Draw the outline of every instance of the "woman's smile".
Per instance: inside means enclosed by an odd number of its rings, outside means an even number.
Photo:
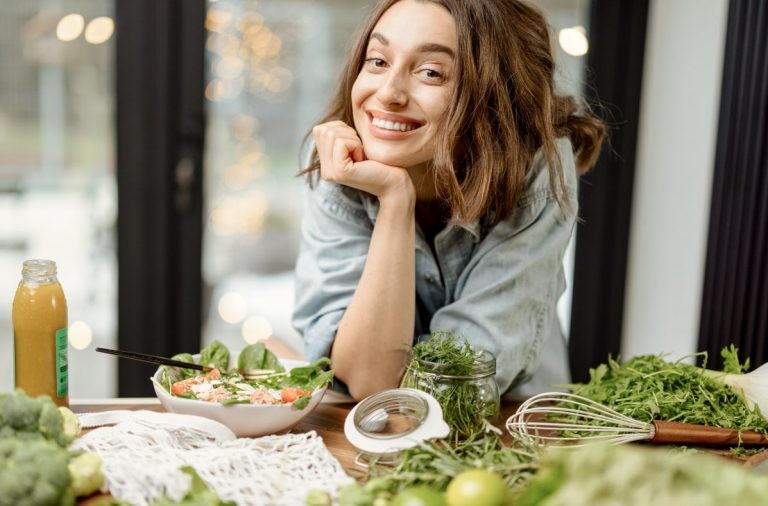
[[[407,137],[422,126],[422,123],[404,116],[378,111],[374,112],[368,111],[368,117],[369,121],[368,125],[372,136],[385,140],[392,139],[402,139]]]

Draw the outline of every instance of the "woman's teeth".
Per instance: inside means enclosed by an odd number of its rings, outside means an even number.
[[[388,130],[393,130],[397,131],[406,132],[417,128],[413,125],[385,120],[373,117],[372,120],[372,124],[377,127]]]

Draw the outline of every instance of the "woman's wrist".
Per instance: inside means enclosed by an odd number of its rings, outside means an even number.
[[[415,213],[415,208],[417,193],[415,188],[409,176],[406,173],[400,184],[389,186],[386,191],[379,194],[379,213],[385,212],[393,212],[402,211],[413,217]]]

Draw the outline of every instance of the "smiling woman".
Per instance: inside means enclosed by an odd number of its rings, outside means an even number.
[[[595,163],[603,136],[603,124],[572,98],[554,92],[554,66],[547,23],[542,14],[524,2],[509,0],[383,0],[376,3],[349,56],[337,92],[321,122],[312,129],[313,149],[306,173],[309,184],[303,226],[303,241],[297,264],[295,326],[303,335],[309,359],[330,355],[340,386],[357,398],[397,385],[404,368],[408,349],[422,334],[450,330],[497,357],[499,390],[512,393],[536,391],[569,381],[565,344],[556,317],[556,303],[564,288],[562,258],[575,224],[577,177]]]

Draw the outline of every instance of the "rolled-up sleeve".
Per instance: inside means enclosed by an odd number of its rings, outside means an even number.
[[[475,346],[491,351],[497,357],[497,382],[502,393],[508,393],[517,386],[537,376],[537,382],[544,390],[549,383],[564,383],[569,381],[566,347],[556,312],[557,302],[565,287],[562,259],[575,225],[575,208],[565,213],[551,195],[547,185],[539,184],[536,192],[525,197],[511,218],[493,228],[477,246],[477,250],[457,282],[451,302],[435,312],[430,324],[430,331],[449,330],[465,337]],[[575,190],[569,189],[569,198],[576,207]],[[575,187],[575,181],[570,181],[569,188]]]
[[[361,201],[355,197],[354,191],[333,183],[320,180],[314,189],[307,188],[304,195],[304,209],[302,225],[302,239],[295,271],[295,301],[292,322],[297,331],[302,334],[305,345],[305,354],[308,360],[329,356],[335,335],[342,317],[352,298],[364,267],[372,233],[372,224]]]

